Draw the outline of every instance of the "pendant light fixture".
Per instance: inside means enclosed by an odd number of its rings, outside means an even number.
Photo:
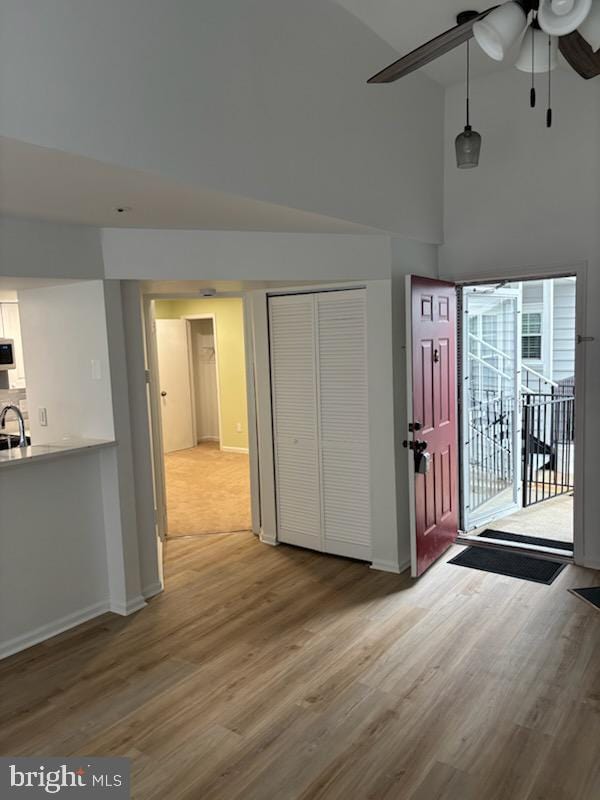
[[[472,130],[470,123],[470,61],[469,40],[467,40],[466,77],[466,124],[463,131],[456,138],[455,143],[457,166],[460,169],[465,169],[478,167],[481,144],[481,135],[477,132]]]

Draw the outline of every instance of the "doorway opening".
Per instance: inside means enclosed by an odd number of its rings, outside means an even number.
[[[165,534],[171,538],[248,531],[252,530],[244,321],[243,301],[241,297],[186,300],[154,300],[154,315],[166,512]]]
[[[460,527],[464,533],[458,539],[463,543],[530,549],[567,558],[573,557],[573,508],[575,488],[576,306],[576,276],[569,275],[553,278],[489,284],[464,285],[460,291],[458,321],[459,337],[458,360],[461,462]]]

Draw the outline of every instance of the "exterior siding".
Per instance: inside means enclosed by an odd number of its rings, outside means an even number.
[[[575,326],[576,304],[576,285],[574,280],[566,279],[555,280],[554,293],[553,357],[552,362],[552,379],[558,382],[573,377],[575,372]]]

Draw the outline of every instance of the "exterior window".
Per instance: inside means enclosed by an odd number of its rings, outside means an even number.
[[[522,358],[532,360],[541,360],[542,356],[542,316],[541,312],[530,312],[522,314]]]

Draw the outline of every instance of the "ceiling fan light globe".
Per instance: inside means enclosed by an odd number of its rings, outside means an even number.
[[[575,4],[575,0],[552,0],[551,4],[553,13],[559,16],[563,16],[566,14],[571,13]]]
[[[578,31],[591,47],[594,53],[600,50],[600,0],[593,0],[591,9],[584,21],[579,27]]]
[[[590,12],[592,5],[592,0],[573,0],[571,10],[567,11],[565,6],[561,6],[561,13],[557,13],[554,8],[554,4],[559,0],[541,0],[537,19],[542,30],[546,33],[553,36],[563,36],[573,32],[584,23]]]
[[[519,70],[526,73],[545,73],[550,70],[554,70],[558,65],[558,39],[555,37],[550,37],[551,41],[550,54],[550,65],[548,62],[548,35],[541,30],[534,28],[530,28],[523,39],[518,57],[515,63],[515,67]],[[533,36],[533,71],[532,68],[532,34]]]
[[[527,24],[527,18],[523,9],[517,2],[509,0],[492,11],[482,20],[477,21],[473,26],[473,34],[477,42],[484,52],[491,58],[498,61],[502,61],[506,53],[521,35]]]

